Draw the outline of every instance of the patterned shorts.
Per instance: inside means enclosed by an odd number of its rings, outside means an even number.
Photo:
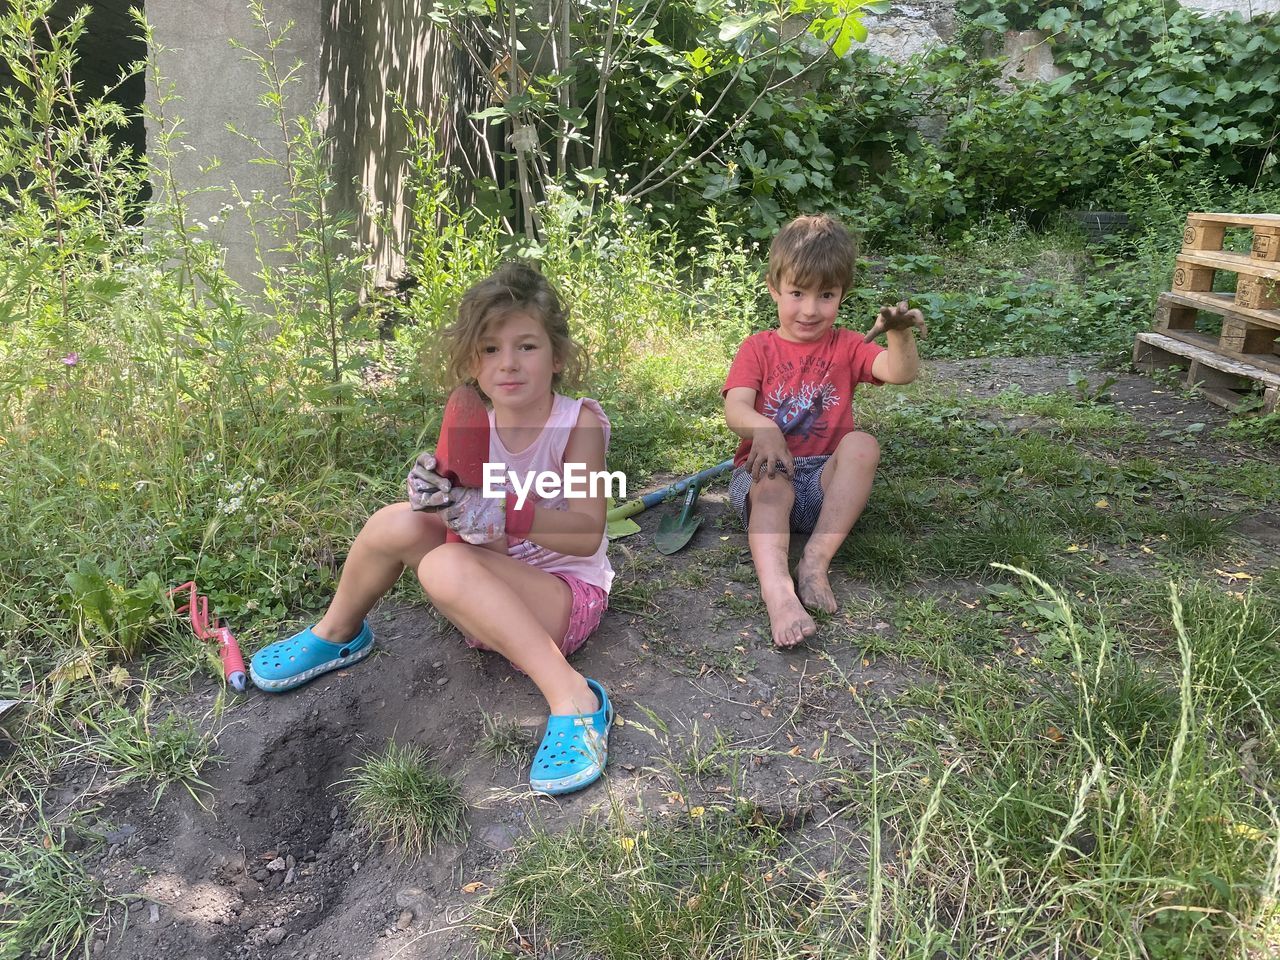
[[[608,595],[601,587],[586,582],[570,574],[552,574],[565,582],[571,592],[571,606],[568,626],[563,637],[556,639],[561,652],[567,657],[580,648],[599,625],[608,604]],[[463,638],[469,648],[485,650],[489,649],[477,639],[468,636]]]
[[[819,455],[795,458],[793,483],[795,497],[790,516],[790,530],[797,533],[811,533],[816,525],[823,502],[823,492],[820,480],[822,470],[831,455]],[[752,483],[751,474],[743,467],[738,467],[732,473],[729,492],[731,503],[738,512],[744,524],[748,524],[750,507],[748,493]]]

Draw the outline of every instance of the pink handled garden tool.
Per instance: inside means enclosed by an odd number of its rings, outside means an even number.
[[[226,682],[235,692],[244,692],[246,688],[246,668],[237,641],[229,628],[219,624],[216,620],[210,625],[208,608],[209,604],[208,597],[199,594],[193,580],[168,591],[171,597],[186,590],[189,595],[185,603],[175,607],[175,613],[188,615],[194,632],[197,638],[204,641],[211,640],[217,642]]]

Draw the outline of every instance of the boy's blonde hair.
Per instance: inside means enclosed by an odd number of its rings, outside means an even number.
[[[856,240],[843,224],[827,214],[798,216],[784,225],[772,242],[769,253],[768,282],[777,291],[784,282],[803,287],[816,286],[823,288],[838,286],[843,296],[851,287],[855,263],[858,252]]]
[[[572,383],[581,376],[585,362],[581,349],[572,338],[568,321],[569,314],[556,290],[538,270],[527,263],[511,261],[501,265],[488,277],[469,288],[458,306],[456,319],[446,330],[450,374],[456,382],[473,382],[472,369],[480,355],[480,341],[496,323],[517,312],[525,313],[539,321],[547,332],[555,361],[562,364],[562,372],[553,375],[553,389],[564,379]]]

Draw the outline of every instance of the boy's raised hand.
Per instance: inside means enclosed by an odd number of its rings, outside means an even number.
[[[753,480],[761,480],[766,474],[771,478],[780,472],[789,477],[793,476],[794,460],[787,446],[785,438],[780,428],[775,423],[769,426],[758,428],[753,432],[752,443],[745,465]]]
[[[918,309],[909,307],[908,301],[904,300],[893,306],[882,307],[872,328],[863,338],[869,342],[888,330],[906,330],[917,327],[922,337],[927,336],[927,326],[922,312]]]

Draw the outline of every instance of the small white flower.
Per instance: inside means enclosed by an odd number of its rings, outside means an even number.
[[[140,492],[148,486],[148,481],[144,480],[139,480],[134,483],[133,487],[135,492]]]
[[[210,452],[205,455],[205,461],[208,463],[212,463],[215,461],[216,457],[215,453]]]

